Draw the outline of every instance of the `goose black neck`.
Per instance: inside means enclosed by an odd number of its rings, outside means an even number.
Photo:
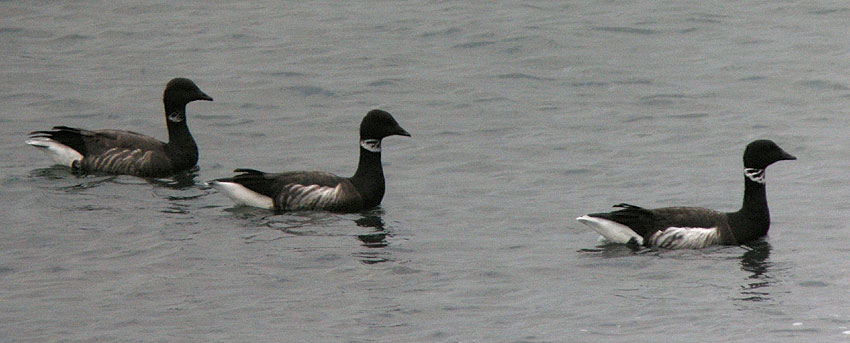
[[[747,177],[745,177],[745,182],[744,197],[741,212],[757,215],[768,215],[768,207],[766,195],[766,188],[764,183],[754,181]]]
[[[198,151],[197,146],[190,132],[186,122],[186,104],[172,104],[166,101],[165,106],[166,121],[168,132],[167,152],[181,162],[188,165],[183,167],[189,168],[193,166],[197,163],[198,157]],[[169,116],[182,118],[178,121],[173,121],[168,119]]]
[[[747,228],[746,232],[737,233],[740,237],[735,237],[741,242],[750,240],[766,235],[769,228],[770,222],[770,218],[766,194],[766,188],[764,183],[756,182],[745,177],[745,187],[742,207],[736,214],[735,218],[730,217],[730,225]],[[736,221],[741,220],[741,222]]]
[[[176,144],[182,144],[191,142],[193,145],[194,142],[186,124],[186,104],[174,104],[167,102],[165,104],[165,110],[166,120],[169,136],[169,143]],[[181,121],[175,121],[169,120],[169,117],[179,117]]]
[[[366,208],[377,206],[381,201],[385,191],[385,181],[381,161],[381,153],[367,150],[361,146],[360,149],[360,155],[358,167],[354,175],[349,179],[360,194],[364,201]]]

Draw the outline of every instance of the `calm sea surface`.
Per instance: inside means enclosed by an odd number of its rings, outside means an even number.
[[[822,342],[850,340],[850,138],[847,133],[850,104],[850,5],[843,1],[588,1],[485,5],[459,1],[223,2],[0,1],[0,183],[0,342],[727,342],[731,341]],[[768,170],[768,196],[774,221],[768,239],[749,245],[682,251],[632,251],[622,246],[599,246],[597,235],[573,219],[623,201],[644,206],[693,205],[736,211],[742,199],[742,151],[749,140],[769,138],[800,159],[776,164]],[[187,121],[201,149],[199,169],[191,182],[100,176],[76,177],[24,144],[27,132],[57,125],[127,129],[166,139],[161,97],[165,82],[176,76],[189,77],[216,101],[189,104]],[[383,156],[388,189],[380,208],[361,214],[296,213],[284,214],[233,206],[228,198],[203,185],[203,181],[229,176],[233,168],[248,167],[269,171],[323,170],[349,176],[356,169],[358,124],[373,107],[389,111],[414,136],[385,138]]]

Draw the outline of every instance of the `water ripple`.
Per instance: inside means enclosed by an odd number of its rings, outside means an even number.
[[[599,27],[593,27],[593,30],[599,31],[619,33],[624,33],[646,35],[652,35],[660,33],[660,31],[649,29],[636,28],[632,27],[608,26],[603,26]]]

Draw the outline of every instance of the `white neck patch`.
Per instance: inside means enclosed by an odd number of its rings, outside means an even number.
[[[765,184],[765,169],[747,168],[745,168],[745,176],[750,180],[757,183],[761,184]]]
[[[179,112],[178,110],[167,115],[167,119],[172,122],[180,122],[184,121],[185,116],[184,113]]]
[[[379,139],[363,139],[361,140],[360,141],[360,146],[367,150],[367,151],[374,152],[381,152],[381,140]]]

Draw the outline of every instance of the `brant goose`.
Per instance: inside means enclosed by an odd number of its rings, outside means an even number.
[[[163,100],[168,131],[169,141],[165,143],[151,137],[129,131],[113,130],[88,130],[58,125],[49,131],[32,131],[26,143],[40,149],[51,157],[56,163],[69,166],[75,171],[85,173],[123,174],[144,177],[166,177],[194,167],[199,159],[197,146],[186,124],[186,103],[198,100],[212,101],[213,99],[198,88],[191,80],[184,78],[176,78],[167,83],[163,96]]]
[[[743,204],[738,212],[724,213],[700,207],[672,207],[653,209],[647,209],[623,203],[614,206],[622,209],[607,213],[595,213],[577,217],[578,221],[587,225],[612,243],[649,246],[673,249],[688,248],[701,248],[713,245],[737,245],[759,238],[767,234],[770,222],[765,185],[765,168],[777,161],[797,159],[769,140],[756,140],[747,145],[743,158],[744,163],[745,185]]]
[[[385,182],[381,161],[381,142],[383,138],[394,135],[411,137],[409,133],[401,127],[389,113],[381,110],[371,110],[360,124],[360,155],[358,168],[352,177],[346,178],[324,172],[311,172],[299,171],[279,173],[270,173],[249,169],[237,169],[233,172],[242,173],[230,178],[224,178],[211,181],[210,185],[222,192],[238,204],[282,211],[313,210],[323,210],[335,212],[359,212],[379,205],[385,192]]]

